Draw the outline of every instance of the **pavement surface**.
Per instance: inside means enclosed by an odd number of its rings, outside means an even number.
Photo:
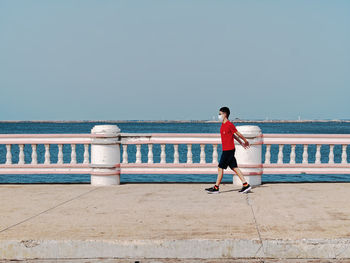
[[[268,262],[281,258],[292,260],[296,258],[310,260],[320,259],[337,261],[309,261],[313,262],[349,262],[340,260],[350,259],[350,183],[302,183],[264,184],[255,188],[248,194],[240,194],[237,186],[230,184],[221,185],[219,194],[207,194],[203,189],[212,185],[205,184],[162,184],[123,184],[118,186],[98,187],[85,184],[56,184],[0,185],[0,259],[57,259],[102,258],[114,260],[118,258],[129,258],[131,263],[142,257],[141,262],[150,263],[152,259],[164,259],[153,262],[175,262],[170,258],[183,258],[181,262],[195,262],[196,258],[212,258],[210,262],[229,262],[221,260],[236,258],[246,258],[244,262],[256,262],[246,260],[264,260]]]
[[[17,260],[16,261],[6,260],[0,261],[0,263],[16,262],[37,263],[91,263],[100,263],[98,262],[107,263],[349,263],[350,260],[344,259],[335,259],[331,260],[309,259],[251,259],[209,259],[211,260],[203,259],[78,259],[56,260],[39,260]]]

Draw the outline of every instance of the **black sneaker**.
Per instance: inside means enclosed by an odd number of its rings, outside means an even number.
[[[205,189],[208,193],[213,194],[218,194],[219,192],[219,187],[212,186],[214,187],[207,188]]]
[[[251,190],[251,186],[248,184],[247,186],[243,186],[241,190],[238,191],[242,193],[247,193]]]

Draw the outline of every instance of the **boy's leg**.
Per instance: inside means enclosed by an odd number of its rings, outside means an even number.
[[[221,182],[223,175],[223,169],[219,167],[218,168],[218,174],[217,178],[216,185],[215,185],[212,187],[204,189],[209,193],[219,193],[219,186]]]
[[[247,182],[243,175],[243,174],[239,168],[236,167],[232,169],[239,177],[242,182],[243,186],[241,190],[240,190],[237,192],[244,193],[248,193],[251,189],[251,187]]]
[[[239,168],[236,167],[232,169],[238,176],[240,179],[242,183],[246,183],[246,179],[244,178],[243,174]]]
[[[219,186],[223,177],[223,169],[219,167],[218,168],[218,174],[217,178],[216,185]]]
[[[214,192],[217,193],[219,192],[219,186],[222,180],[223,176],[223,170],[227,168],[227,155],[225,155],[225,151],[223,151],[223,152],[220,159],[218,166],[218,174],[216,183],[217,184],[212,187],[204,189],[212,194]]]

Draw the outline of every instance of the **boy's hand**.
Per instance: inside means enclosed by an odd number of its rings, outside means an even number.
[[[247,141],[246,141],[241,145],[246,149],[248,149],[250,146],[249,142]]]

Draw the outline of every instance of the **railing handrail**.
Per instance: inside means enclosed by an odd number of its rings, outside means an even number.
[[[296,134],[292,134],[274,133],[263,133],[262,136],[264,138],[350,138],[350,134]]]
[[[333,145],[338,144],[350,144],[350,134],[312,134],[310,137],[310,134],[287,134],[289,135],[281,134],[264,134],[262,138],[262,143],[265,144],[283,144],[281,145],[289,144],[293,145],[298,144],[329,144]]]
[[[220,137],[220,133],[120,133],[121,137]]]
[[[0,139],[5,138],[30,138],[28,139],[35,138],[90,138],[103,137],[107,137],[103,134],[98,134],[85,133],[81,134],[0,134]]]
[[[120,139],[122,144],[203,144],[220,144],[221,142],[219,133],[120,133]],[[251,143],[252,145],[261,144],[293,144],[291,145],[300,144],[350,144],[350,134],[292,134],[270,133],[265,133],[258,137]],[[106,136],[102,134],[0,134],[0,144],[84,144],[91,143],[92,138],[102,138]]]
[[[104,138],[107,136],[103,134],[0,134],[0,144],[90,144],[94,138]]]
[[[0,134],[0,138],[50,138],[83,137],[93,138],[98,137],[105,137],[105,135],[103,134],[80,133],[78,134],[57,133],[53,134],[22,134],[14,133],[12,134]],[[215,138],[220,137],[220,133],[120,133],[120,137],[213,137]],[[330,138],[350,138],[350,134],[303,134],[295,133],[297,134],[274,133],[264,133],[257,137],[270,138]]]
[[[220,138],[220,133],[120,133],[121,137],[167,137],[172,137],[189,138],[187,137],[196,138],[203,138],[201,137],[210,138]],[[261,135],[255,136],[253,137],[256,138],[262,137],[262,133]],[[249,138],[248,134],[245,138]]]

